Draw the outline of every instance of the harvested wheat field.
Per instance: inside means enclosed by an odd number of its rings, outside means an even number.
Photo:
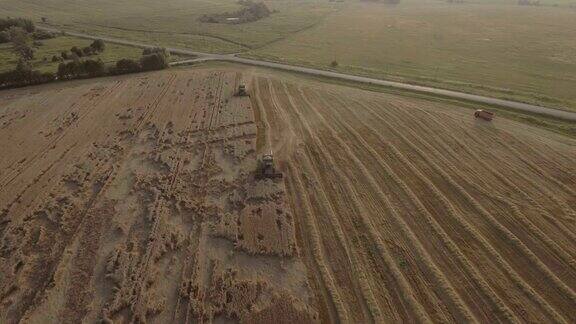
[[[0,92],[0,323],[115,322],[187,323],[266,322],[291,323],[340,322],[347,323],[448,322],[576,322],[576,141],[543,130],[500,118],[491,123],[475,121],[470,110],[443,103],[370,92],[262,72],[219,68],[171,71]],[[254,179],[258,157],[272,149],[284,179]],[[251,98],[233,96],[238,84],[246,82]]]

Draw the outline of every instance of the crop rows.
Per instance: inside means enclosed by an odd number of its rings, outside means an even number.
[[[576,321],[576,145],[573,140],[498,117],[491,123],[475,121],[470,111],[447,104],[303,81],[299,83],[261,73],[199,68],[6,91],[0,97],[0,166],[0,323],[51,321],[58,322],[150,322],[154,323],[267,322],[308,323],[501,322],[571,323]],[[283,180],[256,180],[254,174],[260,154],[273,151],[277,168],[285,174]],[[239,97],[234,94],[240,83],[247,84],[251,97]]]
[[[312,248],[305,256],[324,299],[321,313],[333,320],[357,322],[396,322],[400,321],[439,322],[574,322],[576,273],[574,233],[576,185],[573,141],[501,119],[489,124],[476,121],[468,111],[434,103],[346,89],[297,85],[273,78],[260,77],[255,80],[261,108],[266,114],[273,146],[278,133],[293,139],[280,152],[291,152],[284,157],[290,174],[287,183],[303,234]]]

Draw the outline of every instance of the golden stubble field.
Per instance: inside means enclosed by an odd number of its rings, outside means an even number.
[[[220,68],[172,71],[3,91],[0,97],[0,323],[91,322],[272,322],[509,322],[575,322],[576,299],[576,142],[567,138],[501,118],[492,123],[476,122],[470,111],[447,104],[322,84],[263,72]],[[272,148],[285,178],[279,181],[252,179],[258,155]],[[233,96],[235,87],[247,82],[251,98]]]

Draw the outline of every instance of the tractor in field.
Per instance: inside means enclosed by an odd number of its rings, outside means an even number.
[[[494,119],[495,114],[492,112],[480,109],[478,110],[476,110],[474,114],[475,118],[480,118],[487,121],[492,121],[493,117]]]
[[[244,84],[240,84],[237,91],[236,95],[240,97],[249,96],[248,91],[247,93],[246,86]]]
[[[257,168],[255,177],[259,180],[264,179],[279,179],[283,178],[283,174],[277,171],[274,165],[274,158],[271,152],[268,154],[264,154],[258,162],[258,166]]]

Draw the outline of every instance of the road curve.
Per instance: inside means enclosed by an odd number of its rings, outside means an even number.
[[[172,65],[179,65],[187,63],[210,60],[218,60],[277,69],[349,81],[371,84],[424,93],[443,96],[475,102],[503,107],[552,117],[572,121],[576,121],[576,113],[552,108],[484,96],[455,91],[384,80],[353,75],[298,66],[251,59],[238,57],[234,54],[213,54],[194,51],[188,49],[167,47],[168,51],[174,54],[189,55],[197,56],[198,58],[175,63]],[[101,39],[107,42],[116,44],[133,46],[142,48],[154,46],[153,45],[127,40],[107,37],[97,36],[82,33],[65,31],[66,35],[89,39]],[[48,27],[40,26],[37,28],[53,32],[61,32],[61,30]]]

